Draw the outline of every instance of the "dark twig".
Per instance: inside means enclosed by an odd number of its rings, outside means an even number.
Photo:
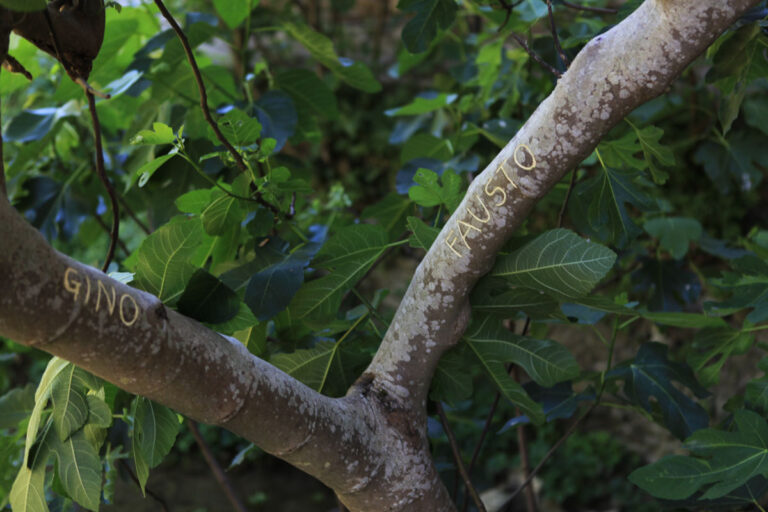
[[[154,0],[161,13],[171,26],[179,39],[181,43],[195,78],[200,96],[200,105],[205,119],[214,132],[217,138],[224,146],[234,159],[239,169],[244,172],[248,172],[248,167],[240,154],[222,134],[217,124],[213,119],[208,106],[206,89],[196,60],[186,35],[161,0]]]
[[[563,49],[561,45],[557,31],[552,4],[551,0],[546,0],[548,10],[548,14],[550,25],[555,47],[566,70],[569,66],[570,62]]]
[[[111,228],[107,224],[101,217],[100,215],[96,214],[93,216],[97,223],[108,235],[111,234]],[[131,254],[127,247],[122,240],[118,239],[117,243],[119,247],[127,257]]]
[[[6,55],[5,60],[2,64],[3,68],[4,68],[13,73],[21,74],[26,78],[31,81],[33,80],[33,77],[29,71],[20,63],[16,59],[10,55]]]
[[[141,488],[141,485],[137,477],[131,467],[122,459],[117,459],[117,463],[126,471],[131,479],[137,487]],[[145,486],[144,490],[147,496],[148,495],[156,501],[160,506],[164,512],[169,512],[169,509],[164,499],[155,493],[148,487]]]
[[[451,429],[442,406],[438,401],[436,407],[439,416],[444,430],[446,432],[457,468],[463,479],[468,492],[472,497],[479,512],[486,512],[486,509],[476,490],[472,484],[461,457],[460,451],[453,433]]]
[[[206,121],[212,129],[217,138],[226,149],[235,161],[238,168],[243,172],[248,172],[248,168],[240,153],[237,151],[221,132],[217,124],[212,117],[208,104],[207,94],[204,82],[196,60],[186,35],[161,0],[153,0],[163,16],[171,26],[179,39],[181,43],[195,78],[200,96],[200,106]],[[279,209],[265,200],[259,193],[256,197],[256,201],[269,209],[277,216]]]
[[[558,78],[562,75],[560,72],[548,63],[535,52],[531,49],[522,37],[521,37],[514,32],[510,34],[516,41],[533,59]]]
[[[246,509],[242,503],[237,497],[232,486],[218,462],[215,458],[210,448],[201,435],[197,423],[191,419],[187,419],[187,424],[210,469],[226,496],[233,508],[238,512],[246,512]]]
[[[528,443],[525,425],[522,424],[517,427],[517,433],[518,447],[521,459],[521,469],[526,478],[530,475],[531,471]],[[536,512],[537,508],[535,495],[532,487],[527,486],[525,490],[526,506],[528,512]],[[517,369],[513,369],[515,380],[519,381]],[[520,408],[516,406],[515,411],[518,416],[522,415]]]
[[[619,11],[617,9],[609,8],[595,7],[578,5],[565,0],[561,0],[561,3],[565,6],[569,8],[579,10],[599,13],[606,14],[615,14]]]
[[[519,0],[513,3],[510,3],[505,0],[499,0],[500,5],[501,3],[502,8],[506,10],[506,14],[505,18],[503,22],[499,27],[497,31],[499,32],[506,26],[509,21],[512,12],[515,7],[520,4],[524,0]]]
[[[153,232],[148,226],[141,221],[135,213],[130,207],[127,202],[122,196],[117,196],[122,206],[124,211],[129,215],[145,234],[149,235]]]
[[[575,184],[576,173],[576,169],[571,171],[571,176],[565,199],[564,199],[558,218],[558,227],[562,227],[563,225],[565,214],[569,201],[571,195]]]
[[[539,463],[528,475],[520,486],[510,497],[505,505],[501,509],[505,509],[508,504],[512,503],[519,493],[525,489],[535,477],[545,464],[563,443],[564,443],[583,421],[594,409],[598,404],[597,400],[591,405],[589,409],[582,414],[569,428],[566,432],[550,449]]]
[[[3,199],[7,198],[7,190],[4,165],[3,147],[2,126],[1,103],[0,101],[0,193]]]
[[[101,129],[95,102],[95,97],[92,92],[87,92],[88,103],[93,125],[96,155],[96,166],[98,176],[108,193],[111,203],[113,217],[110,241],[108,250],[102,270],[105,274],[114,256],[116,245],[119,239],[119,207],[117,195],[105,171],[101,134]]]
[[[483,430],[474,450],[468,469],[468,473],[470,474],[479,456],[480,451],[486,437],[490,430],[493,419],[501,397],[501,393],[497,392],[490,410],[487,416]],[[527,317],[523,328],[520,335],[524,336],[527,335],[531,322],[531,317]],[[466,512],[468,505],[466,494],[461,511]],[[509,372],[512,368],[507,368]]]

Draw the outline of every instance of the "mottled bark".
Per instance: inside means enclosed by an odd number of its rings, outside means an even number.
[[[496,254],[541,196],[592,151],[602,137],[632,109],[663,92],[669,83],[755,0],[647,0],[633,15],[612,30],[593,39],[578,56],[552,92],[513,139],[472,184],[464,200],[421,263],[372,364],[344,399],[325,398],[248,353],[237,341],[220,335],[166,308],[154,297],[121,284],[53,250],[4,199],[0,197],[0,335],[60,356],[133,393],[144,395],[198,420],[228,428],[326,483],[352,511],[433,511],[454,509],[432,463],[426,433],[426,396],[439,357],[459,340],[469,320],[468,292],[492,264]]]

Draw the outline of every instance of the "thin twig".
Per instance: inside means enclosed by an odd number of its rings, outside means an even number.
[[[111,234],[110,228],[104,220],[98,214],[94,214],[94,218],[99,226],[105,231],[108,235]],[[119,247],[127,257],[131,254],[127,247],[122,240],[118,239],[118,245]]]
[[[521,459],[521,469],[526,478],[527,478],[531,471],[527,436],[525,426],[524,424],[520,424],[517,429],[517,433],[518,447]],[[525,492],[526,504],[527,512],[536,512],[537,508],[535,495],[532,487],[527,486]],[[519,381],[517,369],[516,366],[513,371],[516,382]],[[520,408],[516,406],[515,410],[518,417],[522,414]]]
[[[200,105],[205,119],[214,132],[217,138],[224,146],[234,159],[239,169],[244,172],[248,172],[248,167],[240,154],[222,134],[217,124],[213,119],[209,109],[206,90],[200,70],[186,35],[161,0],[153,0],[163,16],[169,23],[179,39],[181,43],[195,78],[200,96]]]
[[[460,451],[441,404],[437,401],[436,406],[444,431],[446,432],[457,468],[463,479],[468,492],[472,497],[479,512],[486,512],[486,509],[471,481],[465,467],[461,457]]]
[[[575,184],[576,173],[576,169],[572,169],[571,176],[565,199],[564,199],[558,218],[558,227],[562,227],[563,225],[565,214],[569,201],[571,195]]]
[[[200,106],[204,117],[218,139],[234,159],[238,168],[243,172],[248,172],[248,167],[240,154],[225,137],[212,117],[208,104],[207,94],[203,79],[196,60],[186,35],[161,0],[153,0],[163,16],[171,26],[179,39],[181,43],[195,78],[200,96]],[[262,198],[260,193],[257,192],[256,201],[271,210],[276,216],[279,212],[279,209]]]
[[[246,509],[242,503],[237,497],[232,486],[220,465],[214,456],[210,448],[201,435],[197,423],[191,419],[187,419],[187,424],[210,469],[218,483],[227,497],[234,510],[238,512],[246,512]]]
[[[523,38],[516,34],[515,32],[509,33],[516,41],[533,59],[558,78],[562,75],[560,72],[548,63],[535,52],[530,48]]]
[[[149,487],[145,486],[144,488],[144,492],[156,501],[160,506],[164,512],[169,512],[169,509],[164,499],[152,491]],[[141,488],[141,484],[138,479],[134,472],[128,464],[122,459],[117,459],[117,464],[121,465],[124,470],[128,473],[131,479],[137,487]]]
[[[510,497],[502,508],[502,510],[516,498],[518,494],[526,488],[539,472],[547,461],[548,461],[557,450],[570,436],[583,421],[594,409],[597,405],[597,402],[594,402],[587,411],[583,414],[573,423],[562,437],[554,444],[535,468],[530,473],[520,486]]]
[[[510,4],[505,0],[499,0],[500,5],[501,4],[502,8],[506,10],[506,15],[504,20],[497,30],[499,32],[506,26],[511,16],[511,14],[514,8],[515,7],[520,4],[524,0],[519,0],[516,2]]]
[[[490,410],[487,416],[485,424],[479,440],[476,445],[468,469],[468,474],[470,474],[479,456],[480,451],[487,434],[489,433],[492,422],[501,397],[501,393],[497,392]],[[521,334],[523,336],[527,335],[529,329],[531,324],[531,318],[527,316]],[[462,507],[462,512],[466,512],[468,505],[467,495],[465,495]],[[511,371],[512,367],[511,366],[507,368],[508,373]]]
[[[548,10],[548,14],[550,25],[555,47],[566,70],[569,66],[570,62],[563,49],[561,45],[557,31],[552,4],[551,0],[546,0]]]
[[[606,14],[615,14],[619,11],[617,9],[609,8],[595,7],[578,5],[565,0],[561,0],[561,3],[565,6],[569,8],[579,10],[599,13]]]
[[[153,232],[149,227],[140,220],[136,214],[130,207],[126,200],[121,196],[117,196],[122,206],[124,211],[128,214],[145,234],[149,235]]]
[[[2,127],[1,100],[0,102],[0,193],[3,199],[7,198],[7,190],[4,165],[3,146]]]
[[[116,192],[109,179],[106,174],[104,162],[101,134],[101,128],[96,108],[95,97],[91,92],[87,92],[89,109],[93,125],[96,155],[96,167],[98,176],[108,193],[111,203],[113,217],[109,248],[105,260],[102,271],[106,273],[111,262],[114,256],[116,245],[119,239],[119,206]]]

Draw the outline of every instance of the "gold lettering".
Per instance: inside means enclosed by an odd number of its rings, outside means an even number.
[[[490,181],[488,181],[484,188],[485,193],[489,198],[498,193],[502,195],[500,200],[495,206],[499,207],[506,203],[507,195],[505,191],[502,187],[494,187],[489,193],[488,185],[490,185]]]
[[[138,319],[141,311],[137,303],[133,297],[129,294],[125,294],[121,296],[119,308],[119,312],[120,318],[122,322],[125,326],[129,327],[135,323]],[[126,320],[124,304],[127,298],[131,302],[132,302],[134,310],[134,316],[130,321]]]
[[[482,205],[486,215],[486,219],[482,219],[477,216],[467,207],[466,210],[474,219],[483,224],[485,224],[489,222],[491,218],[491,214],[479,195],[475,194],[476,199],[480,202],[481,206]]]
[[[77,301],[82,283],[81,281],[72,279],[72,274],[79,278],[78,272],[74,268],[68,267],[65,272],[64,277],[64,284],[65,290],[73,294],[74,296],[74,300]]]
[[[102,295],[102,289],[106,300],[109,311],[110,317],[114,312],[116,301],[116,292],[114,287],[110,287],[112,293],[112,297],[110,301],[107,288],[100,280],[97,280],[97,300],[95,309],[97,313],[100,308],[100,299]]]
[[[86,274],[85,278],[86,282],[86,294],[84,302],[86,304],[88,304],[90,295],[91,287],[90,280],[88,276]]]
[[[461,257],[461,253],[460,253],[454,248],[454,244],[458,241],[458,236],[453,233],[455,233],[453,229],[449,233],[448,237],[450,237],[452,233],[453,234],[453,238],[449,240],[450,239],[446,238],[446,243],[451,250],[458,256]]]
[[[458,221],[459,226],[458,230],[463,242],[467,249],[471,249],[467,241],[466,236],[470,230],[474,230],[480,232],[482,231],[471,224],[461,220]],[[465,226],[469,228],[469,229],[463,233],[460,227]]]
[[[507,180],[515,189],[519,188],[518,186],[513,179],[509,177],[505,168],[504,167],[504,162],[501,163],[497,169],[496,172],[501,171],[504,176]],[[517,177],[516,172],[516,170],[512,170],[516,177]]]
[[[516,164],[521,168],[527,171],[529,171],[535,168],[537,164],[535,157],[531,150],[528,146],[524,144],[519,144],[515,149],[513,153],[513,157]],[[532,162],[530,166],[526,166],[521,163],[518,159],[518,153],[522,148],[530,155]]]

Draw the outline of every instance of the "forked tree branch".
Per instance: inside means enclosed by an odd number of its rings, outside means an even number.
[[[610,129],[637,106],[662,93],[671,81],[756,0],[647,0],[630,17],[586,45],[552,92],[504,149],[472,183],[467,194],[419,266],[372,363],[345,397],[337,399],[322,396],[249,353],[238,341],[220,335],[162,305],[157,298],[117,282],[57,252],[0,196],[0,335],[63,357],[130,392],[144,395],[202,422],[224,426],[326,483],[352,511],[432,511],[455,510],[431,460],[426,432],[426,397],[433,374],[441,355],[459,341],[469,321],[468,295],[477,280],[491,268],[497,252],[525,218],[535,203],[590,152]]]

